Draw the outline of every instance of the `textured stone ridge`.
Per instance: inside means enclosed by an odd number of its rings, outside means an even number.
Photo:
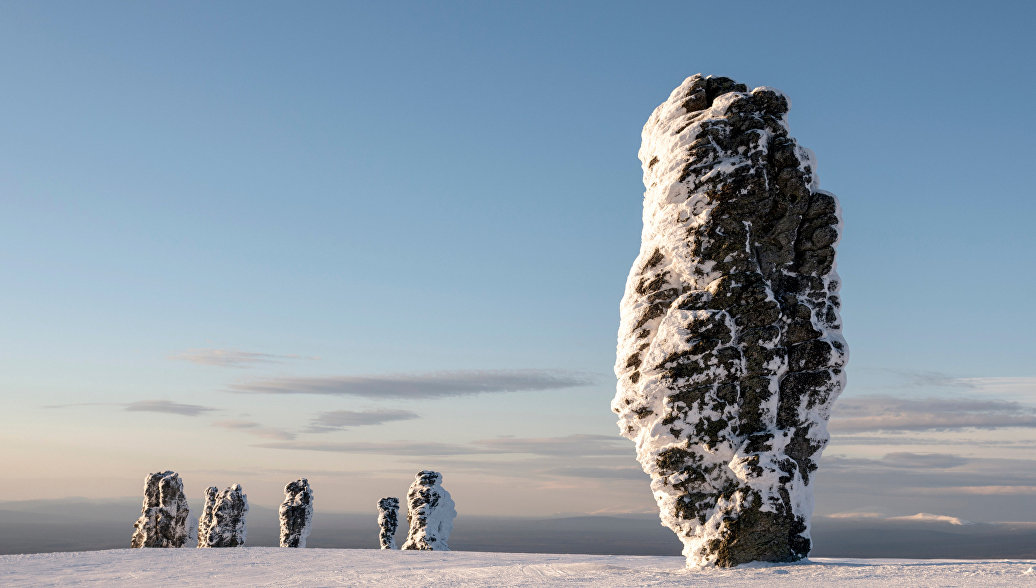
[[[134,525],[135,529],[131,539],[131,548],[157,547],[162,548],[181,548],[187,539],[187,519],[189,512],[188,504],[184,494],[182,481],[177,473],[170,471],[148,474],[145,481],[142,513]]]
[[[386,497],[378,500],[378,511],[379,513],[378,522],[380,530],[379,535],[379,540],[381,549],[396,549],[395,534],[398,527],[398,517],[399,499],[394,497]]]
[[[444,551],[449,550],[448,541],[456,514],[455,505],[450,495],[441,485],[442,475],[436,471],[425,470],[418,473],[408,492],[408,522],[409,526],[408,537],[402,548],[406,550],[435,550]]]
[[[841,334],[835,248],[841,232],[840,208],[834,195],[818,189],[813,155],[790,138],[787,124],[788,100],[780,91],[763,87],[752,90],[727,78],[695,75],[676,88],[645,124],[640,154],[646,187],[641,251],[631,270],[622,302],[615,371],[619,381],[613,404],[622,434],[637,443],[638,460],[651,479],[662,522],[680,536],[689,565],[733,566],[752,561],[793,561],[805,557],[811,549],[812,477],[828,437],[826,425],[832,403],[843,388],[847,349]]]
[[[245,545],[246,535],[246,515],[248,511],[247,495],[243,493],[242,488],[238,483],[220,491],[215,487],[207,487],[203,512],[198,524],[198,548],[236,547]]]
[[[280,521],[280,547],[302,548],[306,547],[306,541],[310,531],[313,512],[313,493],[306,478],[301,478],[286,485],[285,490],[285,498],[279,509]]]

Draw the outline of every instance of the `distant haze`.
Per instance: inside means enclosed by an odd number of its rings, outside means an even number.
[[[816,517],[813,524],[814,557],[965,558],[1036,558],[1036,523],[992,524],[964,524],[941,520],[889,520]],[[681,544],[671,532],[660,525],[655,515],[597,516],[535,518],[468,516],[459,516],[450,543],[452,549],[463,551],[653,555],[680,555]],[[127,498],[94,502],[78,499],[46,501],[0,502],[0,554],[127,548],[133,522],[140,511],[139,500]],[[317,508],[308,547],[378,549],[376,511],[367,514],[322,512]],[[270,507],[252,505],[248,517],[248,546],[277,546],[277,512]],[[400,514],[399,545],[406,534],[405,507]],[[192,524],[196,524],[199,504],[192,504]]]

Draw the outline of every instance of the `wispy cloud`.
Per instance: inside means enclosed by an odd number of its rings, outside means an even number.
[[[289,360],[310,359],[319,359],[315,357],[307,357],[296,355],[287,355],[253,352],[229,349],[192,349],[170,356],[171,359],[186,361],[202,365],[225,367],[241,368],[256,364],[277,363]]]
[[[231,430],[236,430],[260,437],[281,440],[290,440],[294,439],[296,435],[285,430],[271,427],[267,427],[257,422],[244,420],[225,420],[213,422],[212,425],[216,427]]]
[[[929,398],[913,399],[875,394],[875,396],[845,397],[839,400],[834,409],[831,424],[832,431],[842,433],[872,431],[912,431],[972,428],[1024,427],[1036,427],[1036,409],[1016,402],[994,399],[950,398]]]
[[[179,403],[167,400],[146,400],[127,403],[94,402],[47,405],[42,408],[49,409],[62,409],[87,406],[104,406],[121,407],[124,411],[137,412],[152,412],[194,417],[209,412],[219,410],[214,408],[199,405]]]
[[[242,393],[265,394],[300,394],[354,396],[385,399],[430,399],[492,393],[552,390],[589,385],[593,382],[587,376],[568,372],[544,370],[514,370],[510,371],[486,371],[442,372],[408,375],[271,378],[252,381],[231,386],[231,391]]]
[[[975,384],[968,381],[969,379],[949,375],[941,372],[926,370],[881,369],[880,371],[895,374],[902,378],[906,386],[915,387],[945,387],[974,388]]]
[[[939,470],[961,466],[970,463],[969,459],[956,454],[936,453],[893,452],[885,454],[881,459],[857,458],[849,458],[832,455],[823,457],[824,467],[844,469],[889,468],[902,468],[916,471],[925,470]]]
[[[276,442],[258,444],[254,447],[273,449],[346,453],[415,456],[467,455],[478,451],[468,445],[431,442],[401,441],[392,441],[388,442],[300,442],[282,443]]]
[[[124,410],[134,412],[151,412],[173,414],[188,416],[197,416],[217,409],[199,405],[178,403],[166,400],[151,400],[147,401],[140,401],[129,403],[124,405]]]
[[[895,516],[889,516],[881,513],[869,512],[841,512],[825,515],[826,518],[839,519],[865,519],[904,522],[931,522],[948,523],[954,525],[972,525],[973,523],[954,516],[934,514],[921,512],[913,515]]]
[[[634,449],[626,440],[617,436],[603,435],[576,434],[562,437],[521,438],[515,437],[504,437],[474,441],[473,445],[484,451],[505,454],[528,454],[546,456],[570,456],[574,457],[603,456],[620,456],[633,458]]]
[[[617,457],[621,459],[631,459],[634,450],[625,440],[615,436],[577,434],[562,437],[534,438],[503,437],[473,441],[468,443],[444,443],[413,441],[367,442],[311,442],[267,443],[256,446],[264,448],[307,451],[319,451],[349,453],[368,453],[420,457],[425,456],[504,455],[529,455],[566,458]]]
[[[330,411],[319,413],[312,421],[308,432],[326,432],[361,426],[370,426],[382,424],[388,422],[417,419],[419,415],[414,412],[406,410],[395,410],[385,409],[381,410],[351,411],[347,410]]]
[[[544,470],[544,474],[567,477],[618,480],[630,480],[647,481],[649,478],[640,467],[584,467],[574,466],[572,467],[560,467]]]

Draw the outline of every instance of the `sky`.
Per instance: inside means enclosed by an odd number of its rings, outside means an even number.
[[[610,413],[619,298],[639,245],[643,188],[637,152],[646,117],[685,77],[700,72],[782,89],[792,100],[791,134],[817,154],[821,187],[839,196],[846,226],[839,250],[845,336],[851,349],[847,389],[833,409],[832,438],[815,485],[817,515],[871,519],[927,514],[976,521],[1036,521],[1036,306],[1033,163],[1036,159],[1030,27],[1036,8],[1026,3],[959,3],[449,2],[2,2],[0,10],[0,265],[7,277],[0,291],[0,499],[138,496],[147,472],[178,470],[190,495],[240,481],[253,502],[276,507],[285,483],[306,475],[321,509],[366,513],[382,495],[403,496],[417,469],[440,470],[462,516],[643,513],[655,510],[646,479]]]

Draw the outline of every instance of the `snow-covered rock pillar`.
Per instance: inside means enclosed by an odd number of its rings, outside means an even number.
[[[381,549],[396,549],[395,534],[398,527],[398,517],[399,499],[394,497],[386,497],[378,500],[378,522],[380,530],[379,535],[379,540]]]
[[[234,547],[244,546],[246,538],[246,515],[248,511],[247,497],[239,484],[235,484],[219,492],[216,487],[207,487],[203,513],[198,522],[198,548]]]
[[[188,503],[183,491],[183,484],[178,474],[171,471],[148,474],[145,481],[143,502],[141,515],[134,524],[135,529],[131,539],[131,548],[181,548],[187,539],[187,519],[189,512]]]
[[[287,547],[302,548],[306,547],[306,540],[310,532],[313,510],[313,493],[306,478],[301,478],[286,485],[285,490],[285,498],[279,509],[280,521],[280,547]]]
[[[407,494],[408,506],[408,538],[401,549],[408,550],[433,550],[448,551],[448,539],[453,527],[453,522],[456,515],[455,504],[450,495],[441,485],[442,476],[439,472],[425,470],[418,473]]]
[[[622,302],[615,371],[619,384],[611,407],[618,415],[621,434],[636,442],[639,463],[650,476],[662,523],[680,536],[689,565],[733,566],[751,561],[793,561],[805,557],[811,549],[812,477],[828,438],[827,425],[831,405],[843,388],[847,349],[841,334],[835,250],[842,229],[837,198],[818,189],[814,155],[790,137],[787,122],[789,102],[780,91],[764,87],[751,90],[727,78],[696,75],[685,80],[651,116],[643,131],[640,154],[646,187],[641,251],[631,270]]]

